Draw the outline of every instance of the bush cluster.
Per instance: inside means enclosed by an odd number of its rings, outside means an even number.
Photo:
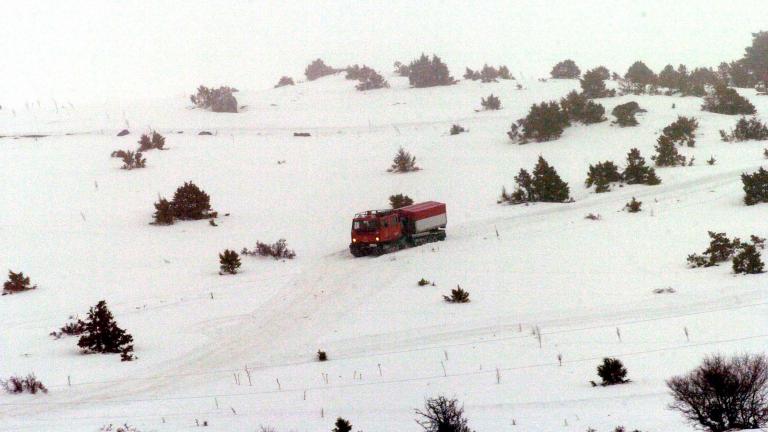
[[[165,141],[165,137],[156,131],[152,131],[151,137],[143,133],[138,142],[139,146],[137,152],[144,152],[155,149],[160,150],[164,150]]]
[[[290,77],[286,76],[282,76],[274,87],[275,88],[277,88],[285,86],[291,86],[295,85],[294,80]]]
[[[623,364],[619,359],[613,358],[604,358],[602,364],[598,365],[597,370],[597,374],[602,380],[600,385],[607,386],[619,384],[623,384],[629,382],[627,378],[627,371]],[[592,382],[593,386],[597,384]]]
[[[326,65],[322,59],[318,58],[312,62],[306,67],[305,71],[305,75],[308,81],[312,81],[325,76],[334,74],[340,71],[332,67]]]
[[[411,62],[408,68],[408,77],[411,86],[418,88],[437,86],[450,85],[455,84],[456,80],[451,76],[447,66],[443,63],[439,57],[433,55],[431,59],[426,55],[422,53],[421,57]]]
[[[214,112],[229,112],[236,113],[238,109],[237,101],[233,94],[239,91],[235,88],[226,86],[222,86],[217,89],[207,87],[202,85],[198,87],[196,94],[190,96],[190,99],[195,106],[202,109],[209,109]]]
[[[481,98],[481,105],[483,110],[497,110],[501,109],[501,104],[500,99],[492,94],[491,94],[486,98]]]
[[[588,99],[608,97],[612,97],[616,94],[615,90],[609,90],[606,88],[605,81],[609,78],[607,69],[603,67],[599,67],[594,69],[587,71],[580,80],[580,84],[582,89],[582,94]]]
[[[36,394],[39,392],[48,393],[48,389],[36,378],[34,374],[28,374],[26,377],[12,376],[7,380],[0,380],[0,385],[8,394],[18,394],[26,392],[32,394]]]
[[[484,83],[496,82],[499,80],[497,79],[512,80],[516,79],[511,74],[507,66],[502,65],[497,68],[485,64],[480,70],[474,70],[467,68],[462,78],[475,81],[479,80]]]
[[[657,145],[655,146],[656,154],[651,157],[656,166],[663,167],[684,166],[686,163],[686,157],[679,154],[676,145],[668,135],[660,135],[657,140]]]
[[[667,126],[663,130],[663,134],[671,139],[672,142],[681,144],[685,143],[689,147],[695,147],[695,132],[699,125],[697,120],[692,117],[678,116],[677,120]]]
[[[765,239],[751,234],[749,242],[743,242],[738,238],[729,239],[726,233],[718,233],[707,231],[710,238],[710,243],[707,249],[701,254],[690,254],[687,258],[688,265],[693,268],[717,266],[721,263],[732,259],[732,266],[735,273],[745,273],[750,274],[761,273],[763,270],[763,264],[760,258],[760,250],[764,249]]]
[[[449,133],[451,134],[449,135],[457,135],[464,132],[468,131],[463,127],[457,124],[453,124],[450,129]]]
[[[768,126],[757,118],[753,117],[748,120],[743,116],[737,123],[735,128],[728,133],[724,130],[720,130],[720,135],[722,140],[728,142],[738,141],[736,142],[751,140],[768,140]]]
[[[531,202],[566,202],[571,200],[568,184],[560,178],[554,167],[551,167],[543,157],[539,156],[538,162],[534,168],[532,176],[526,169],[521,169],[515,178],[516,188],[511,194],[507,193],[505,188],[503,188],[499,203],[508,202],[506,203],[517,204]]]
[[[657,185],[661,183],[661,181],[657,176],[654,169],[646,165],[645,159],[641,155],[637,148],[632,148],[627,155],[627,163],[622,175],[623,180],[628,184],[634,184]]]
[[[85,323],[80,319],[74,316],[70,316],[68,322],[57,331],[54,331],[48,334],[56,339],[59,339],[64,336],[78,336],[82,334],[85,330]]]
[[[391,208],[396,209],[408,206],[413,204],[413,200],[409,196],[401,194],[397,194],[389,196],[389,200]]]
[[[585,184],[587,188],[595,186],[595,192],[598,193],[608,192],[610,189],[610,183],[619,182],[623,181],[623,176],[619,171],[617,165],[611,161],[606,161],[602,162],[598,162],[597,164],[589,166],[587,177],[585,181]]]
[[[584,93],[579,94],[575,91],[571,91],[566,97],[561,99],[560,104],[562,109],[565,113],[570,122],[579,122],[585,124],[589,124],[598,123],[606,120],[605,115],[605,108],[600,104],[596,103],[588,98]]]
[[[241,253],[244,255],[254,256],[271,257],[276,260],[283,259],[293,259],[296,255],[295,251],[288,248],[287,243],[285,239],[279,239],[276,243],[270,244],[257,241],[253,251],[243,247]]]
[[[122,151],[122,157],[123,164],[120,169],[130,170],[140,168],[144,168],[146,165],[146,160],[140,151],[135,152],[128,150],[130,151]]]
[[[728,115],[751,115],[756,113],[755,107],[745,98],[739,95],[737,91],[724,85],[717,85],[711,93],[707,94],[704,98],[704,103],[701,110]]]
[[[360,82],[356,86],[356,90],[363,91],[384,88],[388,88],[389,86],[388,82],[378,73],[373,69],[365,65],[361,67],[358,65],[348,66],[346,70],[347,73],[345,78],[349,80],[356,80]]]

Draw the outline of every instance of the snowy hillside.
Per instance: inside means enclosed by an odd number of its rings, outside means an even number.
[[[51,391],[43,395],[0,395],[0,430],[95,431],[105,424],[129,423],[144,431],[187,431],[206,421],[211,431],[252,431],[269,424],[279,431],[329,431],[339,415],[363,432],[415,431],[414,412],[429,397],[445,395],[463,402],[471,428],[482,431],[608,431],[619,425],[651,432],[692,431],[673,410],[664,379],[690,371],[707,353],[763,352],[768,343],[768,275],[734,275],[729,266],[687,269],[686,256],[706,249],[708,229],[747,239],[751,233],[768,238],[765,205],[744,206],[740,174],[761,167],[765,142],[722,143],[717,131],[734,127],[738,117],[700,111],[700,97],[626,96],[598,100],[607,110],[634,99],[644,109],[637,127],[620,128],[609,123],[569,127],[557,141],[516,145],[505,135],[512,122],[526,115],[531,104],[559,98],[579,86],[578,80],[557,80],[484,84],[464,81],[453,86],[411,90],[405,77],[386,76],[393,88],[361,92],[340,75],[287,87],[237,95],[243,113],[223,114],[193,109],[185,98],[128,105],[4,107],[0,112],[0,236],[0,270],[24,271],[38,289],[0,298],[0,377],[33,372]],[[388,207],[388,196],[399,193],[448,204],[448,240],[377,257],[353,258],[348,251],[351,217],[360,210]],[[600,195],[583,187],[589,164],[610,159],[623,167],[628,150],[636,146],[649,163],[658,134],[681,114],[699,119],[696,146],[679,150],[696,161],[694,166],[657,169],[662,185],[628,185]],[[49,337],[73,315],[83,316],[100,300],[106,300],[118,323],[133,335],[137,362],[120,362],[118,355],[81,355],[74,337]],[[497,205],[502,186],[512,189],[517,171],[532,168],[541,154],[570,185],[573,204]],[[171,198],[177,187],[190,180],[206,191],[219,215],[216,228],[203,221],[187,221],[168,226],[149,225],[158,195]],[[240,274],[219,276],[218,253],[282,238],[298,253],[295,260],[281,261],[243,256]],[[123,171],[111,151],[135,148],[139,136],[153,128],[166,136],[166,151],[148,151],[146,169]],[[631,384],[592,388],[596,366],[608,355],[624,361]],[[414,154],[421,171],[399,175],[386,172],[399,146]],[[470,304],[448,304],[441,297],[458,285],[470,292]],[[740,90],[756,107],[761,120],[768,121],[768,97]],[[481,98],[493,93],[502,99],[500,111],[478,112]],[[633,196],[643,202],[643,212],[632,214],[621,210]],[[470,132],[450,137],[448,128],[458,122]],[[329,362],[316,361],[317,350],[327,351]],[[416,286],[423,276],[437,286]],[[294,137],[293,132],[310,132],[311,138]],[[653,293],[669,286],[676,292]],[[126,127],[131,135],[115,136]],[[584,219],[591,212],[602,220]]]

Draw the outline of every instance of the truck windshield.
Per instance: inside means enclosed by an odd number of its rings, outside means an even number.
[[[375,231],[379,226],[377,220],[358,220],[353,222],[353,230],[358,231]]]

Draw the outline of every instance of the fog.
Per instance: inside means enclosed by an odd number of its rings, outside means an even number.
[[[435,1],[431,0],[349,1],[190,1],[47,1],[3,0],[0,12],[0,105],[22,104],[26,101],[99,102],[106,100],[180,96],[190,93],[198,84],[231,85],[243,90],[271,87],[282,74],[303,79],[304,66],[318,56],[334,67],[362,62],[389,73],[395,60],[408,62],[422,52],[439,54],[459,78],[465,66],[478,67],[485,63],[508,65],[516,76],[530,79],[547,74],[554,62],[570,57],[583,68],[604,64],[623,73],[634,60],[641,59],[657,71],[667,63],[716,66],[720,61],[739,58],[751,40],[751,32],[768,29],[768,2],[763,0],[725,1]]]

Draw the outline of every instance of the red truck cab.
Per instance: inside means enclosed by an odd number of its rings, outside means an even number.
[[[350,250],[355,257],[363,256],[372,254],[376,255],[391,251],[432,241],[445,240],[446,215],[445,204],[431,201],[396,209],[378,210],[371,210],[356,214],[352,222]]]

